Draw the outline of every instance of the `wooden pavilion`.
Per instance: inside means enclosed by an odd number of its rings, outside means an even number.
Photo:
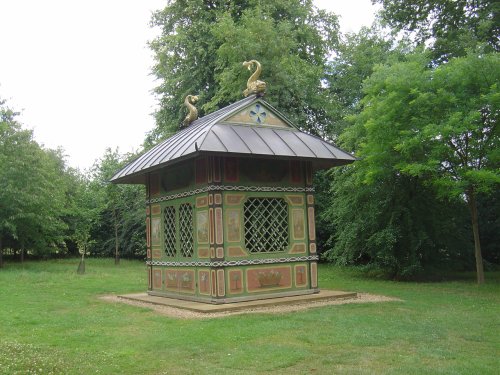
[[[146,208],[148,287],[148,294],[217,304],[284,296],[307,294],[318,292],[313,174],[315,170],[344,165],[355,161],[354,157],[320,138],[302,132],[262,98],[262,87],[252,90],[249,81],[248,97],[194,121],[173,136],[160,143],[118,172],[112,179],[113,183],[145,184],[147,188]]]

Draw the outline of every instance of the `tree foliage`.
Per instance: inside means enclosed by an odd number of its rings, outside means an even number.
[[[145,208],[144,204],[145,190],[143,186],[133,185],[118,185],[110,183],[111,177],[136,155],[122,155],[108,148],[102,158],[96,162],[91,172],[91,182],[89,188],[93,196],[99,199],[98,218],[93,226],[91,231],[92,237],[95,242],[93,246],[93,255],[114,257],[117,264],[120,257],[133,258],[144,258],[146,253],[145,236]]]
[[[497,124],[500,111],[498,84],[500,80],[499,59],[498,54],[474,54],[466,57],[454,59],[447,64],[436,68],[432,67],[426,54],[418,53],[409,57],[407,61],[378,67],[364,86],[365,96],[362,101],[363,108],[354,125],[344,133],[343,138],[347,144],[356,144],[358,153],[363,159],[350,173],[357,177],[359,182],[372,188],[380,182],[387,183],[399,179],[415,179],[434,189],[443,198],[467,202],[471,211],[479,283],[482,272],[477,215],[476,197],[477,191],[492,192],[499,184],[499,137]],[[338,235],[340,239],[337,249],[341,247],[345,232]],[[412,191],[407,186],[404,191]]]
[[[250,73],[241,67],[244,60],[258,59],[263,65],[262,79],[268,83],[268,100],[273,104],[279,103],[281,109],[297,124],[312,132],[321,133],[316,124],[327,123],[329,103],[322,81],[325,71],[327,57],[338,43],[338,25],[336,15],[314,8],[311,0],[273,1],[250,0],[233,2],[196,0],[192,1],[173,1],[164,9],[154,15],[153,24],[162,28],[162,35],[151,43],[157,62],[153,72],[162,81],[156,92],[160,97],[161,108],[157,114],[157,127],[150,136],[149,141],[173,133],[184,116],[183,101],[187,94],[200,94],[200,116],[241,98]]]
[[[34,141],[32,131],[23,129],[16,119],[17,113],[6,106],[5,101],[0,101],[0,234],[2,245],[9,245],[20,250],[22,258],[27,247],[31,248],[33,252],[40,254],[64,249],[64,235],[68,225],[62,220],[65,210],[65,196],[67,187],[64,178],[66,172],[63,158],[60,151],[44,149]]]
[[[466,54],[467,49],[473,48],[479,44],[484,43],[493,51],[500,51],[500,5],[498,1],[492,0],[402,0],[371,0],[375,3],[383,4],[382,17],[390,26],[397,30],[402,30],[413,33],[418,43],[432,43],[434,52],[434,56],[440,60],[447,60],[452,57],[462,56]]]

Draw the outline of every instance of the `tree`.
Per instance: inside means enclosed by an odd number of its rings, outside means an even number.
[[[242,97],[241,93],[245,87],[249,74],[242,66],[243,60],[258,59],[263,65],[263,78],[268,84],[268,100],[279,107],[299,125],[315,133],[321,133],[316,124],[323,124],[329,115],[329,102],[322,81],[326,67],[326,60],[337,44],[338,25],[336,15],[314,8],[311,0],[273,1],[252,0],[232,2],[220,1],[171,1],[164,10],[155,13],[152,23],[162,28],[162,35],[150,43],[156,58],[154,73],[161,82],[156,91],[160,98],[160,109],[156,115],[157,126],[147,139],[146,144],[174,132],[184,117],[183,99],[187,94],[199,94],[200,115],[210,112]]]
[[[114,256],[115,264],[119,264],[120,257],[144,257],[146,252],[144,237],[145,229],[144,206],[145,192],[143,186],[131,185],[115,185],[109,181],[114,174],[137,155],[120,155],[117,150],[107,149],[103,157],[95,164],[91,173],[91,179],[90,188],[92,196],[99,200],[98,214],[99,218],[91,230],[92,238],[96,241],[93,247],[95,255],[106,256]]]
[[[0,160],[2,167],[0,171],[0,237],[10,239],[20,251],[21,261],[23,260],[26,248],[30,247],[34,253],[43,254],[49,253],[64,246],[64,234],[67,226],[62,219],[65,200],[64,162],[60,151],[46,150],[41,147],[34,141],[32,131],[23,130],[15,118],[17,114],[5,106],[5,102],[1,102],[0,145]]]
[[[402,42],[397,44],[381,30],[379,26],[375,25],[370,28],[363,27],[358,33],[348,33],[342,37],[335,55],[329,63],[326,78],[329,90],[329,98],[335,107],[335,112],[329,133],[333,136],[338,136],[350,124],[349,117],[359,113],[359,103],[363,96],[362,86],[364,81],[372,74],[375,66],[384,63],[389,59],[397,60],[402,59],[407,51],[406,45]]]
[[[500,51],[500,5],[497,1],[489,0],[372,0],[373,3],[383,4],[382,17],[389,25],[397,30],[402,30],[414,34],[417,42],[421,44],[428,43],[432,44],[435,58],[445,61],[454,56],[464,56],[468,48],[473,48],[478,44],[485,43],[493,51]]]
[[[437,68],[432,67],[429,59],[425,53],[410,57],[409,61],[379,67],[365,85],[366,97],[362,100],[363,110],[357,119],[356,126],[347,133],[348,138],[358,137],[360,131],[366,131],[366,136],[359,149],[359,155],[363,157],[367,168],[366,181],[374,181],[388,169],[415,178],[423,179],[432,185],[442,197],[465,201],[469,208],[473,232],[478,284],[484,282],[484,278],[478,225],[477,192],[489,193],[499,185],[500,140],[497,122],[500,112],[500,94],[498,84],[500,80],[500,58],[498,54],[478,53],[455,59]]]

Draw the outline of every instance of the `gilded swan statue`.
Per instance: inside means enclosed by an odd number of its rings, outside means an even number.
[[[243,92],[245,97],[252,94],[256,94],[260,96],[264,95],[266,88],[266,82],[258,80],[260,76],[262,70],[261,65],[257,60],[251,60],[243,62],[243,66],[247,68],[247,69],[251,71],[254,64],[255,66],[255,70],[248,80],[247,83],[247,88]]]
[[[198,118],[198,111],[196,107],[193,105],[199,100],[198,96],[192,95],[187,95],[184,101],[185,106],[187,107],[189,112],[186,116],[183,122],[183,127],[187,127],[188,126],[194,121]]]

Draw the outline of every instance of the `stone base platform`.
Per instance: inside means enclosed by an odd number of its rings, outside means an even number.
[[[119,298],[135,301],[171,307],[202,313],[227,312],[239,311],[248,309],[281,305],[288,305],[329,300],[334,300],[350,298],[356,298],[357,293],[353,292],[348,292],[328,290],[320,290],[319,293],[295,296],[282,297],[259,300],[247,301],[216,305],[207,303],[189,301],[165,297],[153,296],[143,293],[130,294],[122,295],[118,295]]]

